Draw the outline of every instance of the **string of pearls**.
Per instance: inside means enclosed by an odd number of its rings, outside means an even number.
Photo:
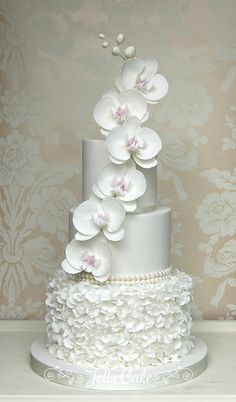
[[[164,279],[168,279],[172,273],[172,267],[152,273],[134,275],[123,275],[111,276],[106,280],[106,284],[128,285],[133,286],[131,285],[148,284],[152,284]],[[93,284],[101,285],[104,284],[99,282],[94,278],[92,274],[86,272],[82,272],[75,275],[69,275],[72,279],[77,281],[77,282],[85,280]]]

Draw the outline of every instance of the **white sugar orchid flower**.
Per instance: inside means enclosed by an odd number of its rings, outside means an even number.
[[[65,251],[66,259],[62,263],[62,267],[67,273],[72,274],[76,274],[83,271],[87,272],[92,274],[97,281],[102,282],[106,281],[109,277],[111,273],[112,257],[111,251],[108,245],[104,240],[100,239],[92,239],[86,242],[78,241],[74,239],[67,246]]]
[[[107,239],[114,241],[120,241],[124,236],[124,229],[122,226],[125,216],[125,211],[123,206],[119,200],[109,197],[102,199],[92,196],[90,199],[80,204],[75,210],[73,216],[73,223],[77,231],[74,239],[83,241],[88,240],[94,237],[102,230]]]
[[[142,122],[146,121],[149,116],[147,109],[147,105],[142,95],[141,95],[136,91],[132,90],[126,90],[120,93],[113,89],[109,89],[98,102],[95,107],[93,115],[95,121],[101,128],[101,132],[103,135],[107,135],[109,131],[122,124],[131,116],[135,116]]]
[[[158,134],[152,129],[140,126],[140,121],[135,117],[131,117],[126,121],[122,127],[118,127],[111,131],[106,138],[106,144],[110,160],[116,164],[123,164],[133,156],[133,158],[138,165],[144,168],[150,168],[157,165],[157,161],[156,157],[162,147],[162,143]]]
[[[110,197],[116,197],[123,205],[126,211],[134,211],[137,205],[136,200],[144,194],[146,189],[146,183],[145,176],[140,171],[136,170],[135,163],[131,160],[121,165],[116,165],[112,163],[108,164],[98,175],[97,182],[93,186],[93,191],[97,196],[101,198]]]
[[[117,88],[121,91],[134,89],[135,90],[142,94],[145,99],[148,103],[156,103],[166,95],[168,91],[168,83],[165,77],[161,74],[157,74],[158,64],[156,60],[144,60],[136,57],[129,60],[124,63],[121,72],[121,76],[115,79],[115,83]]]

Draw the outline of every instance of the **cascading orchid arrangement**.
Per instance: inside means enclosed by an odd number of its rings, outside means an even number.
[[[161,139],[157,133],[150,128],[140,126],[149,119],[148,104],[154,104],[161,100],[168,92],[168,83],[164,76],[157,73],[158,67],[157,61],[152,59],[146,60],[136,57],[136,51],[134,46],[127,46],[122,53],[121,47],[126,39],[122,33],[116,36],[116,45],[112,47],[112,55],[121,57],[124,62],[122,66],[120,76],[114,80],[115,87],[108,90],[96,104],[93,115],[95,121],[98,125],[102,134],[105,138],[107,152],[110,162],[98,175],[97,182],[93,184],[91,197],[79,205],[74,212],[73,223],[77,231],[75,238],[68,245],[65,252],[66,258],[62,263],[62,267],[68,274],[77,274],[83,271],[91,273],[98,282],[105,282],[111,274],[112,266],[112,256],[108,241],[120,241],[126,235],[123,226],[126,213],[135,211],[138,199],[145,193],[146,187],[145,176],[137,167],[148,169],[157,165],[157,155],[162,147]],[[103,41],[102,45],[105,49],[110,46],[102,32],[99,36]]]

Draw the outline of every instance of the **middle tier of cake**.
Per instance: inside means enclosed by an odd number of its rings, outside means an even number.
[[[163,206],[151,211],[131,215],[127,215],[124,223],[125,233],[125,238],[118,242],[109,242],[112,254],[112,275],[134,275],[154,273],[169,268],[171,264],[170,259],[171,233],[171,208]],[[70,209],[69,241],[74,238],[76,231],[72,222],[73,213],[76,207]]]

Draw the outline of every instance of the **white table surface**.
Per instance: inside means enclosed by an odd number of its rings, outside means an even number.
[[[49,382],[36,374],[31,370],[29,363],[29,352],[32,341],[45,331],[44,323],[40,321],[7,321],[0,321],[0,401],[14,402],[19,401],[39,401],[46,402],[50,401],[65,402],[69,401],[92,402],[141,401],[149,402],[154,401],[205,401],[212,400],[225,402],[236,401],[236,321],[199,321],[194,323],[193,334],[198,336],[207,343],[209,350],[209,362],[207,370],[198,377],[184,384],[163,388],[157,391],[100,391],[84,391]]]

